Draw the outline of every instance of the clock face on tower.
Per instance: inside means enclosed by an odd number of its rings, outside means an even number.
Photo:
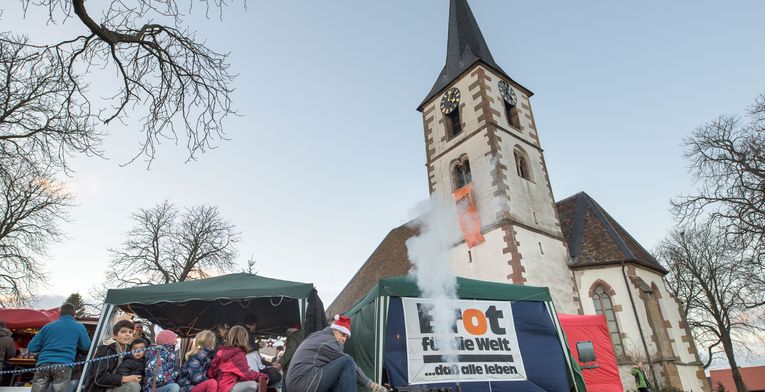
[[[512,106],[515,106],[517,103],[517,98],[514,90],[508,83],[501,79],[498,84],[499,92],[500,90],[501,95],[506,102]]]
[[[455,88],[450,88],[443,96],[440,105],[441,112],[444,114],[448,114],[457,108],[459,104],[460,100],[460,93],[459,89]]]

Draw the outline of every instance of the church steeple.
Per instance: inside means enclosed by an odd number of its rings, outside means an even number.
[[[496,64],[486,43],[478,25],[466,0],[451,0],[450,5],[447,52],[446,63],[430,92],[420,105],[419,110],[429,101],[475,63],[481,61],[505,77],[510,79],[500,66]]]

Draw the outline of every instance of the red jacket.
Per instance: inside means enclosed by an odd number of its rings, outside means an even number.
[[[207,374],[209,379],[216,379],[218,383],[218,387],[217,392],[230,392],[234,385],[239,382],[248,381],[255,381],[263,377],[268,378],[265,374],[260,373],[249,368],[244,351],[238,347],[220,347],[216,353],[212,361]]]

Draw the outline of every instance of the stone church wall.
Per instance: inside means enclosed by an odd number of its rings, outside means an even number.
[[[634,388],[634,379],[630,373],[632,365],[636,360],[642,358],[645,362],[645,352],[642,344],[638,327],[627,290],[631,291],[640,322],[656,375],[662,383],[670,382],[674,385],[682,385],[685,390],[702,391],[707,390],[703,371],[699,365],[692,341],[678,310],[677,304],[666,291],[660,274],[628,263],[626,270],[629,286],[625,285],[620,265],[596,267],[574,271],[583,309],[585,314],[596,314],[592,294],[596,285],[602,285],[608,289],[621,335],[625,355],[618,358],[623,385],[628,389]]]

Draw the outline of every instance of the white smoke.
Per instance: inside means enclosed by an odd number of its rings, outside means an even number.
[[[456,362],[455,334],[452,329],[456,321],[456,315],[451,301],[457,299],[457,280],[449,256],[449,251],[460,238],[461,234],[459,226],[455,202],[451,200],[442,200],[434,198],[426,202],[422,203],[416,208],[420,214],[418,218],[411,224],[419,230],[419,234],[409,239],[406,243],[409,258],[413,264],[411,273],[415,276],[417,284],[421,292],[422,297],[435,300],[435,304],[432,310],[434,331],[437,337],[436,343],[444,354],[444,358],[450,362]]]

